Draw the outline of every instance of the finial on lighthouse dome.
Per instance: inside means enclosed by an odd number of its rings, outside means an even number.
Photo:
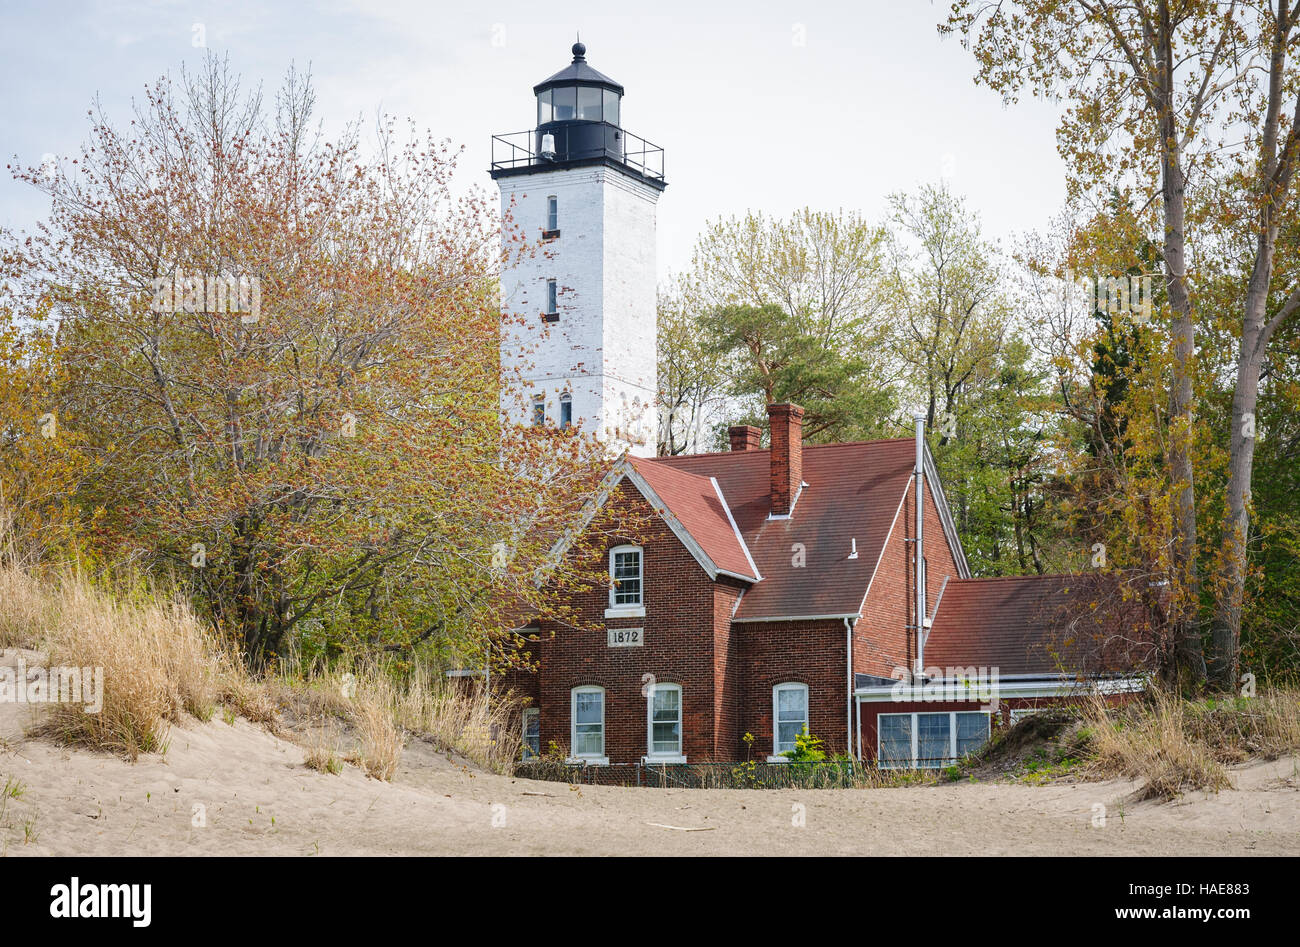
[[[585,61],[586,46],[579,40],[572,47],[573,60],[575,63]]]

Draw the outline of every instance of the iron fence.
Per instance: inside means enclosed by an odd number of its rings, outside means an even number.
[[[850,760],[820,762],[668,763],[643,762],[591,765],[533,758],[516,764],[515,775],[522,778],[565,782],[582,785],[636,786],[659,788],[848,788],[857,785],[864,769],[863,764]]]
[[[964,762],[949,758],[923,759],[913,764],[842,759],[816,762],[667,763],[651,762],[597,764],[576,763],[547,758],[534,758],[515,763],[514,776],[521,778],[584,785],[628,786],[658,788],[746,788],[769,789],[792,788],[859,788],[867,786],[899,785],[952,777],[953,770]]]

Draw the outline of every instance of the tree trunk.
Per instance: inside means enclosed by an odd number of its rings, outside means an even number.
[[[1211,652],[1208,670],[1211,683],[1226,690],[1235,688],[1238,679],[1241,624],[1247,566],[1247,545],[1249,530],[1249,505],[1256,435],[1255,426],[1260,372],[1267,343],[1265,308],[1272,276],[1277,228],[1267,207],[1259,235],[1256,260],[1248,288],[1238,359],[1238,370],[1231,415],[1229,473],[1222,530],[1223,555],[1219,586],[1216,590],[1214,615],[1211,627]]]
[[[1181,600],[1176,602],[1171,617],[1180,665],[1199,682],[1206,676],[1200,632],[1196,618],[1200,594],[1194,472],[1191,456],[1193,387],[1191,366],[1195,342],[1195,328],[1186,281],[1185,241],[1185,184],[1179,159],[1176,132],[1170,117],[1165,138],[1166,146],[1162,166],[1165,218],[1165,258],[1168,296],[1174,313],[1175,360],[1170,395],[1170,437],[1169,464],[1174,503],[1174,580],[1182,589]]]

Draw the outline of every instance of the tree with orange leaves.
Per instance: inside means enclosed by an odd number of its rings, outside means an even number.
[[[244,96],[226,64],[210,57],[201,74],[157,82],[124,129],[95,112],[90,140],[73,163],[18,172],[52,199],[49,219],[27,241],[8,241],[18,273],[11,291],[16,313],[49,312],[58,325],[54,358],[60,381],[48,394],[49,408],[84,457],[84,471],[67,492],[93,549],[109,563],[133,562],[177,577],[258,666],[293,647],[310,656],[346,651],[429,649],[451,662],[513,653],[504,602],[542,615],[559,608],[545,593],[548,583],[599,581],[548,555],[596,491],[604,470],[594,444],[572,431],[503,429],[498,412],[500,315],[495,294],[502,233],[493,206],[479,193],[457,198],[450,187],[456,153],[428,134],[399,137],[394,121],[381,121],[372,155],[354,126],[333,142],[312,121],[312,83],[291,70],[270,109],[257,94]]]

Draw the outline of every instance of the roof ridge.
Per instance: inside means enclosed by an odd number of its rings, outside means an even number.
[[[736,455],[770,454],[770,448],[755,448],[742,451],[732,451],[728,450],[652,457],[637,459],[660,463],[676,460],[710,457],[728,457]],[[831,444],[802,444],[803,452],[826,449],[900,443],[913,444],[915,439],[908,437],[899,437],[829,443]]]
[[[958,582],[976,582],[1009,581],[1030,579],[1075,578],[1088,575],[1089,573],[1076,573],[1059,572],[1061,573],[1028,574],[1001,576],[973,576],[966,578],[957,578],[951,581]]]

